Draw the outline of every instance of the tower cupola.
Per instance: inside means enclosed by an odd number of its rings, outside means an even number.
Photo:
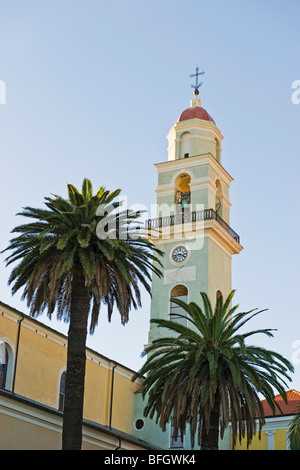
[[[206,154],[211,154],[220,164],[221,158],[221,142],[223,137],[214,120],[208,112],[202,106],[201,101],[195,91],[189,107],[182,112],[175,124],[171,129],[167,136],[168,142],[168,161],[174,160]]]

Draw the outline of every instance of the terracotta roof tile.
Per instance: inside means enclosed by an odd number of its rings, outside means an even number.
[[[288,415],[296,414],[296,408],[300,406],[300,392],[293,389],[286,392],[287,394],[287,402],[286,404],[281,396],[276,394],[275,399],[282,411],[282,413],[276,408],[275,412],[275,416]],[[266,400],[262,400],[262,404],[264,409],[265,417],[269,417],[274,415],[271,409]]]

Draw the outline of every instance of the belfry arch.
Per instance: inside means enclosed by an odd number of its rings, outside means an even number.
[[[175,182],[175,202],[179,209],[183,210],[189,206],[191,202],[191,192],[190,188],[191,176],[187,173],[182,173],[176,177]]]

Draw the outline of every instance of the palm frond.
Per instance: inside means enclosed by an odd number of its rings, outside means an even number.
[[[97,323],[101,304],[105,304],[109,321],[115,308],[119,310],[123,325],[128,321],[130,309],[141,306],[140,284],[151,294],[151,272],[162,277],[160,258],[162,254],[150,241],[142,237],[128,237],[134,233],[129,224],[139,216],[135,213],[129,213],[121,209],[121,201],[117,200],[121,190],[109,191],[101,186],[94,196],[90,179],[84,178],[80,192],[72,183],[67,185],[68,199],[54,194],[44,198],[45,209],[26,207],[18,214],[32,220],[27,224],[20,225],[11,230],[15,235],[3,252],[10,251],[5,261],[7,265],[19,262],[12,270],[8,281],[14,293],[23,288],[22,298],[32,305],[32,314],[36,315],[47,307],[51,315],[55,307],[59,318],[69,319],[72,293],[71,284],[75,274],[83,277],[90,296],[92,307],[91,333]],[[116,223],[120,226],[117,230],[110,229],[102,240],[97,235],[97,227],[100,220],[109,227]],[[99,212],[99,207],[107,209],[106,213]]]

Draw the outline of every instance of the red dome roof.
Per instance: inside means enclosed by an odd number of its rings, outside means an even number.
[[[183,121],[196,118],[208,121],[215,123],[211,116],[210,116],[204,108],[197,106],[192,107],[188,108],[181,113],[179,120],[180,122]]]

